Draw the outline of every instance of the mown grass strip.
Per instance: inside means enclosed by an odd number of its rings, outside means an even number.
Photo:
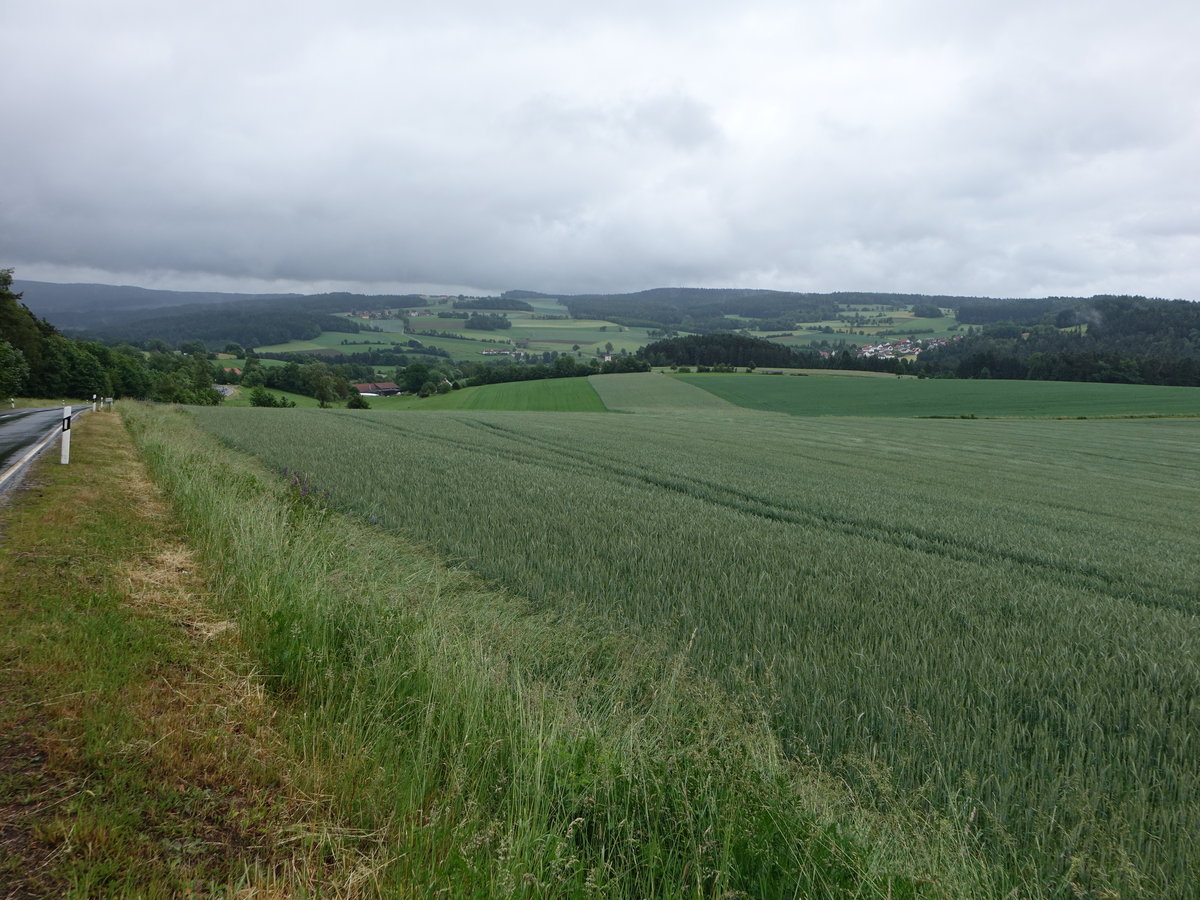
[[[192,558],[141,465],[117,416],[93,413],[77,422],[70,466],[44,456],[29,473],[25,490],[10,498],[0,528],[0,844],[0,892],[7,896],[177,896],[291,889],[305,884],[303,855],[280,839],[304,818],[272,732],[260,682],[241,664],[236,630],[205,602],[205,587]]]

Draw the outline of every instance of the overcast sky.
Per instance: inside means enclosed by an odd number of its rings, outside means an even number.
[[[589,8],[562,0],[337,0],[205,0],[39,0],[0,4],[4,75],[0,82],[0,266],[15,266],[17,278],[219,290],[286,290],[617,291],[672,285],[1028,296],[1127,293],[1200,300],[1200,1],[1012,0],[985,3],[968,0],[605,0]]]

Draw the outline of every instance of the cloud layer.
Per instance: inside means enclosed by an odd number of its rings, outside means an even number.
[[[47,0],[0,10],[7,74],[0,84],[6,132],[0,152],[0,265],[15,265],[18,277],[222,289],[449,287],[459,289],[625,290],[672,284],[1033,296],[1122,292],[1200,299],[1200,59],[1188,42],[1200,29],[1200,5],[1164,0],[1137,9],[1104,0],[967,4],[930,0],[806,3],[619,0],[588,11],[554,1],[416,3],[375,0],[181,4]]]

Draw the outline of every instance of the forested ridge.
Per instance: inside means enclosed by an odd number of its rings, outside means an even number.
[[[366,295],[337,292],[310,295],[288,294],[232,294],[212,292],[182,292],[88,284],[70,285],[35,282],[16,282],[31,310],[72,335],[108,342],[123,341],[138,343],[161,341],[174,346],[186,341],[201,341],[213,349],[232,342],[247,347],[267,346],[297,340],[311,340],[326,331],[356,334],[370,326],[335,314],[357,309],[417,307],[428,302],[417,295]]]
[[[951,307],[972,298],[861,292],[809,293],[757,289],[685,288],[655,288],[627,294],[598,294],[556,295],[552,297],[567,307],[575,318],[602,319],[629,326],[639,326],[700,333],[727,331],[739,323],[728,318],[761,320],[756,326],[763,330],[792,328],[798,322],[811,322],[836,319],[844,307],[874,305],[907,308],[917,303],[935,304],[942,307]],[[549,299],[550,295],[527,291],[508,291],[502,297],[516,300]]]
[[[1007,310],[998,302],[974,305],[959,314],[987,322],[974,334],[922,355],[918,370],[927,374],[969,378],[986,377],[1049,380],[1117,382],[1200,386],[1200,303],[1151,299],[1133,296],[1098,296],[1085,301],[1015,301]],[[1006,319],[996,318],[1006,311],[1011,315]]]
[[[12,269],[0,269],[0,397],[27,396],[46,398],[90,398],[93,394],[101,396],[149,398],[170,402],[213,404],[220,402],[220,395],[213,387],[213,368],[203,354],[181,354],[159,351],[147,353],[128,345],[108,346],[97,342],[73,340],[60,334],[54,326],[33,314],[12,290]]]
[[[572,317],[648,328],[671,343],[651,343],[638,356],[659,364],[695,365],[824,366],[879,369],[936,377],[1004,378],[1200,385],[1200,303],[1133,296],[1056,297],[1015,299],[867,292],[812,293],[748,289],[667,287],[622,294],[551,295],[530,291],[509,291],[497,298],[459,298],[452,306],[474,328],[510,329],[511,320],[488,310],[530,311],[532,300],[556,300],[567,307]],[[249,348],[316,338],[322,332],[356,333],[372,325],[336,314],[356,310],[418,308],[430,302],[419,295],[364,295],[341,292],[312,295],[244,295],[155,291],[99,285],[49,285],[25,282],[37,286],[44,321],[91,323],[73,335],[109,345],[125,342],[160,351],[198,341],[212,351],[230,343]],[[936,319],[941,310],[953,310],[962,336],[921,353],[919,359],[879,359],[858,356],[857,349],[871,339],[866,332],[853,333],[859,316],[873,307]],[[731,339],[739,332],[787,332],[820,322],[824,333],[807,345],[751,344]],[[344,362],[402,365],[395,353],[377,352],[369,358],[355,354]],[[401,353],[449,355],[435,347],[410,346]],[[677,341],[688,336],[711,336],[709,341]],[[840,321],[848,326],[840,333],[828,324]]]

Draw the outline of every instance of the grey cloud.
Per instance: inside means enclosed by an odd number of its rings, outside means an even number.
[[[855,0],[831,6],[623,1],[583,8],[553,2],[406,4],[354,0],[336,7],[314,0],[179,5],[122,0],[104,4],[50,0],[0,11],[14,77],[0,82],[7,137],[0,163],[0,246],[18,270],[133,273],[143,282],[356,285],[412,283],[577,290],[626,289],[666,283],[743,284],[825,290],[865,288],[1016,295],[1122,290],[1200,298],[1200,190],[1192,174],[1200,149],[1200,62],[1185,44],[1200,22],[1196,5],[1167,0],[1133,17],[1121,6],[1070,0],[1048,6],[1028,0],[980,7],[940,0],[891,5]]]

